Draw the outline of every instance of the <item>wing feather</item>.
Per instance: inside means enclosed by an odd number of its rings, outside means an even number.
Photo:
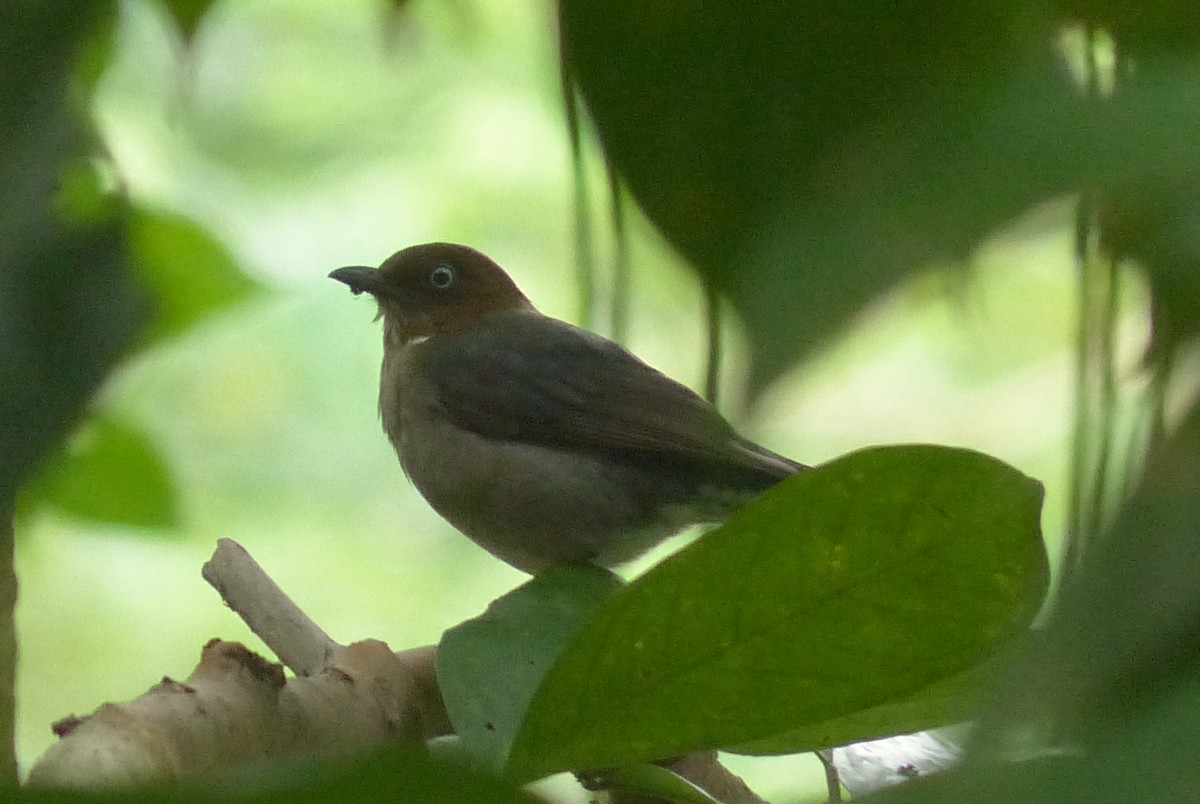
[[[780,479],[803,467],[742,439],[714,408],[690,389],[658,372],[616,344],[560,321],[524,311],[498,316],[487,325],[432,347],[424,364],[444,411],[457,425],[484,436],[629,458],[649,458],[690,469],[760,473],[764,482]]]

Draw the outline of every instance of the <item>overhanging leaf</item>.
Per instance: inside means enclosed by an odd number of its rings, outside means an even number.
[[[753,381],[758,387],[837,332],[862,306],[931,260],[956,258],[1002,222],[1039,201],[1071,189],[1082,172],[1082,104],[1060,61],[1052,9],[1038,3],[919,0],[898,14],[893,4],[871,0],[849,6],[810,0],[757,3],[752,10],[739,1],[646,4],[627,0],[560,0],[564,70],[577,85],[600,134],[606,157],[651,221],[712,285],[730,297],[748,328],[754,349]]]
[[[1041,485],[994,458],[964,450],[926,446],[866,449],[793,477],[735,514],[725,525],[657,567],[603,604],[551,669],[530,706],[510,752],[508,770],[517,778],[532,778],[563,769],[612,766],[676,755],[690,750],[745,744],[904,699],[983,662],[1028,622],[1046,586],[1047,566],[1039,529]]]

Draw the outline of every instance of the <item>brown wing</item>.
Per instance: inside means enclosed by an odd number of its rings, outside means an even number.
[[[459,426],[488,437],[631,458],[651,459],[702,471],[749,473],[768,485],[803,467],[740,438],[711,405],[686,387],[658,372],[613,342],[559,321],[523,311],[498,315],[484,327],[431,346],[425,366],[448,416]]]

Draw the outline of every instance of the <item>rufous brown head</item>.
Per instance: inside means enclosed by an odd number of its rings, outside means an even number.
[[[490,313],[519,308],[531,308],[531,304],[504,270],[485,254],[464,245],[438,242],[414,246],[396,252],[377,268],[361,266],[342,267],[328,276],[345,284],[356,294],[366,292],[374,296],[379,305],[379,315],[384,318],[389,340],[402,344],[417,338],[470,329]]]

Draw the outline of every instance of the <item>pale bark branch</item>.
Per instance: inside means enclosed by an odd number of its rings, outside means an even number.
[[[203,566],[201,572],[204,579],[215,588],[225,602],[274,653],[284,665],[298,675],[310,675],[324,667],[329,656],[337,645],[332,638],[303,612],[262,569],[244,548],[233,539],[221,538],[212,556]]]
[[[298,608],[238,543],[224,538],[202,572],[226,602],[295,674],[285,678],[283,667],[258,656],[239,643],[214,640],[204,647],[199,665],[183,683],[167,678],[130,702],[104,704],[88,717],[63,719],[55,728],[61,739],[40,758],[30,772],[29,784],[90,789],[136,786],[224,772],[264,760],[349,753],[393,739],[423,740],[452,733],[436,677],[436,646],[422,646],[394,654],[384,643],[371,640],[340,646]],[[762,800],[718,762],[716,752],[698,752],[663,764],[726,804],[759,804]]]
[[[297,675],[287,679],[281,666],[256,655],[238,643],[214,640],[204,647],[199,665],[183,684],[167,678],[133,701],[105,704],[85,718],[69,717],[55,726],[61,740],[45,752],[30,771],[30,784],[95,789],[164,782],[235,769],[241,765],[284,757],[335,755],[396,739],[420,740],[450,731],[435,675],[436,649],[431,645],[394,654],[383,642],[369,640],[341,647],[298,609],[237,543],[224,539],[203,574],[264,642],[285,657]]]

